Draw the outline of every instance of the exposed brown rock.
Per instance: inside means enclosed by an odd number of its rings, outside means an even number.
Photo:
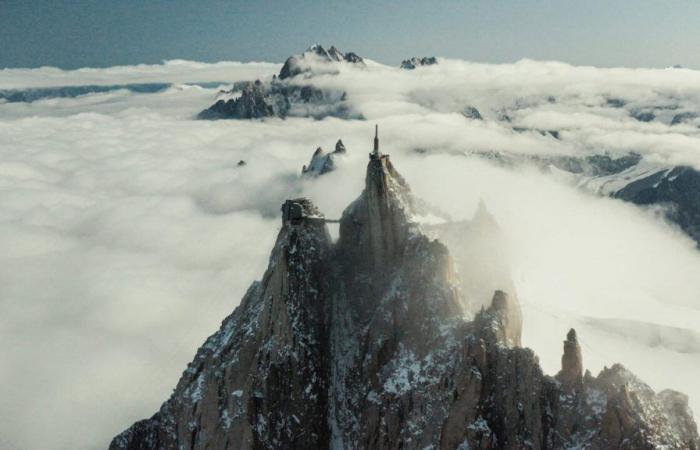
[[[109,449],[147,450],[166,449],[488,449],[697,449],[700,440],[685,398],[675,393],[656,394],[620,365],[602,371],[598,377],[582,376],[581,353],[573,329],[566,338],[561,373],[555,378],[544,375],[533,351],[519,347],[522,321],[516,299],[497,290],[489,306],[467,322],[448,248],[423,234],[412,218],[413,200],[407,185],[386,156],[376,150],[368,163],[364,193],[343,212],[337,245],[331,242],[322,215],[307,198],[285,202],[282,226],[263,279],[252,285],[239,306],[197,352],[171,396],[151,419],[140,421],[114,439]]]
[[[582,361],[581,348],[578,342],[575,330],[571,329],[567,334],[567,338],[564,342],[564,352],[562,356],[562,368],[557,377],[561,382],[565,390],[579,389],[582,385],[583,381],[583,366]]]

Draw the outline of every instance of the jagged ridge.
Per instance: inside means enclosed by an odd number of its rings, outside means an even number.
[[[283,224],[262,281],[252,285],[241,304],[199,350],[172,395],[152,418],[137,423],[114,439],[110,449],[422,449],[426,448],[539,449],[585,448],[606,449],[698,448],[697,430],[682,394],[667,392],[658,395],[619,365],[605,370],[596,378],[582,371],[581,351],[573,329],[565,340],[561,371],[555,378],[543,375],[533,351],[519,347],[521,322],[516,296],[497,290],[489,307],[479,312],[471,323],[463,320],[463,305],[449,252],[441,242],[428,238],[413,220],[413,200],[409,187],[376,143],[368,164],[364,192],[343,212],[338,243],[331,243],[322,214],[306,199],[289,200],[283,207]]]
[[[228,97],[217,100],[213,105],[197,114],[197,118],[210,120],[221,119],[257,119],[269,117],[285,118],[291,116],[321,118],[329,116],[345,118],[362,118],[359,114],[351,110],[347,104],[345,92],[326,89],[320,89],[308,84],[301,84],[295,81],[302,76],[309,77],[315,74],[335,72],[338,63],[346,63],[358,67],[365,67],[364,60],[353,52],[343,53],[333,46],[327,50],[317,43],[299,55],[290,56],[285,62],[278,75],[270,81],[238,82],[234,84],[231,90],[219,93]]]
[[[308,165],[304,165],[302,169],[302,175],[311,176],[319,176],[332,171],[336,169],[336,158],[346,154],[347,150],[342,140],[338,140],[335,145],[334,151],[330,153],[326,153],[321,147],[318,147],[312,156],[312,158]]]

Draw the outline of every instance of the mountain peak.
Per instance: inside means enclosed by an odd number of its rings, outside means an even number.
[[[509,347],[517,347],[521,346],[522,325],[522,315],[519,303],[516,298],[501,290],[496,290],[493,295],[491,304],[489,308],[481,311],[476,317],[475,322],[484,330],[484,334],[490,337],[493,341]]]
[[[311,72],[314,65],[344,62],[364,66],[364,60],[353,52],[343,53],[333,45],[327,50],[321,44],[317,43],[310,47],[301,54],[290,56],[285,62],[279,74],[279,79],[283,80],[304,73]]]
[[[434,65],[438,63],[437,58],[433,56],[429,57],[412,57],[408,59],[403,60],[400,67],[403,69],[411,70],[415,69],[419,67],[430,65]]]
[[[360,197],[345,210],[341,219],[339,245],[351,253],[360,252],[371,257],[367,262],[373,270],[379,271],[400,254],[412,233],[412,229],[417,225],[412,221],[414,201],[407,183],[394,167],[388,154],[384,154],[379,151],[378,138],[375,133],[375,144],[366,168],[365,187]]]
[[[282,226],[262,280],[252,285],[234,312],[224,320],[220,329],[201,346],[170,397],[151,418],[138,422],[111,441],[110,450],[242,449],[352,449],[423,448],[698,448],[700,440],[685,398],[671,393],[658,395],[621,366],[603,370],[598,377],[588,376],[581,382],[580,355],[576,333],[571,329],[564,344],[563,369],[557,379],[544,375],[533,351],[519,347],[521,320],[516,299],[497,289],[490,305],[471,322],[465,322],[449,251],[443,244],[424,235],[412,221],[412,193],[387,156],[379,152],[378,141],[369,158],[364,191],[342,214],[338,243],[332,243],[322,213],[306,198],[289,199],[282,206]],[[582,395],[574,395],[565,382],[574,378]]]
[[[583,365],[582,361],[581,348],[578,342],[576,332],[572,327],[569,331],[564,342],[564,352],[561,361],[562,368],[558,375],[559,380],[561,381],[565,388],[570,390],[581,386],[583,381]]]
[[[302,175],[309,177],[314,177],[322,175],[335,170],[338,159],[343,157],[347,151],[341,139],[336,142],[334,152],[327,153],[319,146],[313,154],[309,164],[302,167]]]
[[[342,140],[340,139],[339,138],[335,145],[334,153],[339,154],[345,154],[347,150]]]

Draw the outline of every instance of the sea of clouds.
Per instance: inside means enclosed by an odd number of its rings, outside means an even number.
[[[575,326],[583,346],[584,366],[594,372],[616,361],[624,364],[656,389],[673,388],[689,393],[691,405],[700,412],[700,335],[700,254],[692,241],[657,213],[578,189],[570,180],[525,167],[509,167],[472,155],[476,152],[501,152],[523,155],[623,155],[635,151],[651,164],[700,166],[700,124],[697,119],[671,126],[672,116],[683,111],[700,111],[700,73],[691,70],[602,69],[531,60],[497,66],[442,59],[438,65],[407,72],[368,61],[364,70],[341,64],[336,71],[307,80],[320,87],[347,91],[348,102],[368,120],[269,119],[262,121],[197,121],[192,118],[216,99],[219,84],[256,78],[270,79],[280,64],[168,62],[164,64],[65,71],[53,68],[0,70],[0,91],[63,86],[110,85],[116,89],[58,98],[47,96],[32,102],[0,102],[0,399],[0,448],[104,449],[111,438],[136,420],[152,415],[168,396],[199,345],[237,305],[244,291],[264,270],[280,223],[279,206],[289,196],[308,195],[328,217],[336,218],[361,189],[375,122],[380,126],[381,145],[418,196],[453,219],[470,218],[481,198],[499,222],[507,241],[514,280],[524,311],[524,344],[536,350],[547,373],[557,373],[565,331]],[[314,179],[301,179],[300,170],[318,145],[330,150],[339,137],[349,149],[336,172]],[[168,83],[153,93],[136,93],[122,86],[133,83]],[[477,107],[485,120],[471,120],[460,114],[466,106]],[[632,114],[654,109],[656,121],[638,121]],[[539,130],[558,130],[559,139]]]

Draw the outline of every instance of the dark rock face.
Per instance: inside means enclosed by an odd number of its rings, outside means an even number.
[[[308,49],[302,54],[289,57],[285,62],[279,74],[279,78],[284,80],[312,70],[313,69],[309,66],[315,62],[325,63],[323,64],[343,62],[364,66],[364,60],[359,56],[353,52],[343,53],[334,46],[332,46],[327,50],[318,43]]]
[[[333,46],[327,50],[317,44],[300,55],[289,57],[282,68],[278,77],[274,77],[272,81],[236,82],[230,91],[219,93],[230,95],[240,94],[234,98],[218,100],[211,106],[198,114],[197,119],[257,119],[269,117],[310,117],[318,119],[330,116],[335,117],[360,119],[361,115],[351,109],[346,102],[346,95],[344,91],[323,90],[310,85],[302,85],[289,82],[295,76],[303,73],[308,76],[313,76],[315,70],[325,73],[333,68],[333,63],[345,62],[364,67],[364,60],[352,52],[344,54]]]
[[[672,118],[671,125],[676,125],[691,121],[697,118],[698,118],[698,114],[694,112],[690,111],[686,112],[684,112],[677,114]]]
[[[336,158],[346,154],[347,151],[342,141],[343,140],[338,140],[332,153],[327,153],[320,147],[315,151],[308,166],[306,164],[302,169],[302,175],[311,176],[318,176],[335,170],[336,166]]]
[[[651,111],[634,111],[631,115],[633,116],[632,117],[639,121],[644,122],[649,122],[653,121],[656,117],[654,113]]]
[[[248,83],[243,88],[240,96],[236,99],[226,101],[222,100],[217,101],[214,105],[200,113],[198,118],[203,119],[212,119],[228,117],[234,118],[247,119],[268,117],[276,115],[286,115],[286,106],[284,102],[278,104],[268,92],[268,87],[267,89],[259,79],[254,82]]]
[[[465,117],[469,119],[479,120],[483,120],[483,118],[480,113],[479,110],[474,107],[470,106],[468,106],[463,109],[462,114]]]
[[[512,127],[513,131],[520,133],[529,132],[535,132],[543,136],[550,136],[556,139],[560,138],[559,130],[551,130],[537,129],[522,127]]]
[[[325,290],[320,267],[330,247],[330,239],[322,222],[304,222],[297,225],[286,224],[280,232],[278,242],[270,258],[270,265],[261,282],[251,286],[237,310],[224,321],[220,330],[206,341],[184,373],[172,397],[152,419],[140,422],[113,441],[112,448],[279,448],[287,441],[290,448],[322,448],[330,434],[324,420],[327,407],[327,306],[320,298]]]
[[[400,68],[408,70],[412,70],[422,66],[433,65],[438,63],[437,58],[432,56],[430,57],[421,57],[423,58],[416,57],[412,57],[403,61],[402,62]]]
[[[680,392],[669,390],[665,390],[658,393],[658,398],[661,403],[665,415],[670,418],[671,426],[677,430],[682,435],[690,435],[697,434],[697,426],[695,422],[687,419],[692,417],[688,404],[688,397]]]
[[[519,164],[533,164],[546,171],[553,167],[580,176],[583,181],[590,181],[602,176],[620,186],[612,190],[604,190],[599,193],[642,206],[663,206],[666,218],[677,225],[700,246],[700,170],[687,166],[645,168],[643,177],[630,172],[643,161],[641,155],[634,153],[617,157],[606,155],[592,155],[584,157],[556,156],[541,157],[537,156],[524,156],[494,152],[483,152],[478,155],[505,166],[513,166]]]
[[[627,103],[628,102],[624,99],[620,98],[610,98],[606,99],[606,105],[610,107],[616,108],[620,108],[624,107]]]
[[[620,190],[614,193],[615,197],[640,205],[664,205],[668,207],[666,211],[667,218],[678,225],[700,245],[700,172],[691,167],[681,166],[672,169],[657,172],[649,176],[632,182]]]
[[[332,244],[321,213],[305,198],[285,203],[282,227],[262,280],[253,284],[236,310],[198,351],[171,396],[151,419],[140,421],[114,439],[110,449],[471,449],[554,449],[575,448],[609,449],[698,448],[700,441],[684,396],[671,392],[657,395],[619,365],[603,371],[598,377],[580,377],[581,359],[574,331],[567,336],[561,374],[556,378],[543,375],[533,351],[519,347],[521,319],[515,303],[505,292],[496,291],[489,307],[481,310],[471,322],[465,321],[457,281],[447,247],[427,237],[412,219],[414,201],[409,188],[385,154],[371,153],[362,194],[342,214],[338,243]],[[577,381],[575,390],[565,385],[572,377]]]
[[[364,64],[364,61],[362,57],[353,52],[344,53],[343,60],[350,63],[357,64],[361,63]]]
[[[257,119],[269,117],[276,117],[285,118],[291,116],[312,117],[318,119],[329,116],[348,118],[359,117],[345,104],[345,93],[318,89],[311,86],[300,86],[274,81],[267,83],[258,80],[244,84],[238,97],[226,100],[218,100],[214,105],[199,113],[198,118],[211,120],[222,119]]]
[[[339,139],[336,143],[334,150],[334,153],[339,154],[345,154],[347,151],[345,146],[341,139]]]

